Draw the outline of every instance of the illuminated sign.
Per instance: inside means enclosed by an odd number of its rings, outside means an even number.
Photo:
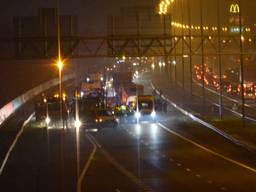
[[[240,33],[240,27],[235,26],[231,26],[233,27],[230,27],[230,32],[233,33]],[[244,32],[244,28],[242,26],[241,31],[242,32]]]
[[[238,4],[231,4],[230,9],[230,13],[240,13],[240,8]]]

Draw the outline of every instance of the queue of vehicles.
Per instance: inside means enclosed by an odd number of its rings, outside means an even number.
[[[129,122],[135,122],[146,121],[155,122],[157,117],[156,110],[157,101],[153,95],[144,95],[144,89],[143,85],[133,83],[132,74],[127,72],[123,73],[118,72],[111,75],[105,76],[99,73],[95,74],[87,75],[85,79],[81,84],[75,94],[68,97],[65,93],[61,97],[57,94],[51,97],[44,96],[43,99],[36,103],[35,108],[36,120],[41,121],[45,121],[47,127],[52,127],[54,122],[63,121],[63,127],[72,127],[72,123],[68,121],[75,121],[77,113],[79,116],[79,123],[82,127],[99,129],[104,128],[114,128],[118,127],[119,123],[125,120]]]
[[[68,102],[68,98],[66,94],[64,92],[61,97],[58,93],[55,94],[51,96],[47,96],[43,95],[41,99],[37,102],[35,104],[35,115],[36,121],[45,121],[47,127],[54,127],[61,126],[68,127],[68,119],[70,114],[71,108],[71,107]]]
[[[214,74],[207,64],[205,64],[205,71],[203,76],[203,72],[202,68],[199,64],[194,66],[195,74],[195,80],[201,83],[203,77],[205,85],[217,91],[221,89],[227,94],[234,97],[241,96],[242,92],[242,86],[240,82],[239,76],[239,72],[234,70],[230,70],[232,71],[226,75],[222,75],[221,80],[219,76],[219,75]],[[256,83],[252,81],[244,81],[243,87],[244,89],[244,98],[248,100],[255,100],[256,98]],[[221,86],[220,84],[221,81]]]

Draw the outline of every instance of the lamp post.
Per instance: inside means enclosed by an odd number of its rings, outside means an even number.
[[[241,94],[242,106],[241,104],[242,112],[242,117],[243,127],[245,127],[245,116],[246,118],[245,111],[245,98],[244,77],[244,54],[243,56],[244,47],[243,28],[242,30],[243,26],[242,17],[241,9],[239,11],[239,33],[240,39],[239,43],[240,49],[240,80],[241,90]],[[239,7],[241,8],[241,0],[239,0]]]
[[[60,117],[61,121],[63,124],[63,129],[64,129],[63,114],[63,109],[62,111],[63,106],[63,102],[62,91],[62,74],[63,66],[63,62],[59,56],[59,58],[57,62],[58,71],[59,87],[59,92],[60,98],[59,96],[60,102]]]
[[[189,55],[190,59],[189,60],[190,76],[190,96],[194,95],[193,94],[193,73],[192,69],[193,71],[192,66],[192,38],[191,23],[191,4],[190,0],[187,0],[188,13],[189,27],[189,48],[190,46],[189,51]]]
[[[203,108],[205,105],[205,67],[204,50],[204,40],[203,23],[203,7],[202,3],[203,4],[202,0],[200,0],[200,28],[201,44],[201,56],[202,54],[201,61],[201,71],[202,69],[201,76],[202,86]]]
[[[219,117],[221,121],[223,117],[223,100],[222,95],[223,97],[223,92],[222,87],[223,89],[222,74],[222,57],[220,53],[221,53],[221,38],[220,15],[220,0],[218,0],[217,3],[217,12],[218,16],[217,14],[218,22],[218,64],[219,80]]]
[[[167,34],[166,29],[166,14],[168,13],[168,9],[169,9],[171,4],[172,2],[173,4],[174,0],[161,0],[159,4],[159,8],[158,13],[161,17],[163,26],[163,30],[164,42],[164,49],[163,47],[164,53],[164,60],[165,64],[168,64],[169,65],[167,52],[166,49],[166,39],[165,39]],[[169,66],[168,69],[168,74],[170,73],[169,70]]]
[[[184,53],[184,43],[185,39],[184,32],[184,27],[182,27],[182,42],[181,49],[182,55],[181,59],[182,65],[182,88],[184,91],[185,87],[185,68]],[[183,0],[180,1],[181,5],[181,10],[185,9],[184,8],[184,4]],[[181,15],[182,23],[184,23],[184,14],[182,10]]]

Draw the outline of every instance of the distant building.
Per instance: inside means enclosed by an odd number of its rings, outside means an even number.
[[[15,55],[18,57],[50,57],[57,54],[57,45],[58,23],[58,17],[56,8],[40,8],[37,16],[20,16],[14,17],[13,21],[14,29],[14,36],[16,40],[15,47]],[[60,25],[60,33],[62,37],[74,36],[78,34],[78,21],[76,16],[70,15],[62,15],[59,17]],[[72,42],[68,41],[62,41],[62,50],[64,53],[69,51],[72,47]],[[26,37],[30,37],[31,39],[30,41],[26,41]]]
[[[229,33],[234,34],[239,34],[240,32],[240,7],[238,3],[233,2],[233,4],[232,2],[229,6],[228,12],[229,10]],[[241,27],[243,23],[243,20],[241,17]],[[242,27],[242,31],[244,31],[244,27]]]

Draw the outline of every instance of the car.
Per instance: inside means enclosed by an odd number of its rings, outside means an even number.
[[[119,119],[117,118],[112,110],[103,109],[98,111],[97,110],[95,117],[95,122],[96,126],[98,129],[105,128],[117,128],[119,123]]]

